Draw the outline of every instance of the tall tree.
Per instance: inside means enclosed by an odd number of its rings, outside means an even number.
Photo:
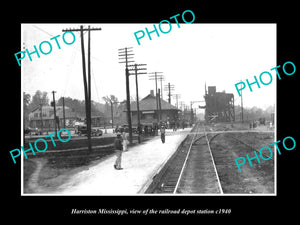
[[[30,94],[25,94],[27,93],[23,92],[23,104],[24,110],[28,110],[29,108],[30,101],[31,97]]]
[[[22,125],[26,127],[29,126],[29,118],[28,118],[30,111],[30,101],[31,97],[30,94],[25,94],[27,93],[23,92],[23,122],[24,124]]]
[[[32,97],[31,106],[32,108],[37,107],[41,106],[40,105],[41,103],[44,107],[45,106],[49,105],[49,99],[47,95],[47,92],[42,92],[39,90],[37,90],[35,94]]]
[[[118,98],[116,96],[112,95],[108,96],[106,96],[102,98],[106,103],[105,106],[104,114],[107,120],[109,118],[110,118],[112,123],[113,120],[114,115],[115,117],[116,112],[115,107],[116,109],[115,104],[119,103],[118,102]]]
[[[109,95],[111,96],[106,96],[102,98],[106,103],[107,105],[108,103],[110,107],[110,104],[114,104],[118,103],[118,98],[113,95]]]
[[[84,116],[85,112],[85,102],[83,101],[81,101],[77,99],[73,99],[69,97],[65,97],[65,106],[66,106],[72,109],[72,111],[79,113],[80,116]],[[63,105],[62,102],[62,98],[59,98],[57,102],[57,106],[61,106]]]

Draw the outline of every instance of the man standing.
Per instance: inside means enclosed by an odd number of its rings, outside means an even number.
[[[129,142],[127,136],[127,132],[126,134],[125,129],[122,133],[122,137],[123,143],[122,141],[123,145],[123,149],[124,153],[126,151],[128,151],[128,144]]]
[[[123,142],[121,135],[121,133],[119,132],[117,132],[117,136],[114,142],[115,150],[117,159],[116,157],[116,160],[114,166],[114,168],[118,170],[122,170],[124,168],[121,168],[121,164],[122,150],[123,146],[122,145],[122,140]]]
[[[165,129],[164,125],[161,125],[160,131],[161,135],[161,139],[162,143],[165,143]]]

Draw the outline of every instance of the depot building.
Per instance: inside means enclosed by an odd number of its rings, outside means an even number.
[[[158,124],[160,121],[165,123],[166,124],[171,124],[177,122],[179,119],[180,111],[179,109],[168,102],[162,99],[158,100],[157,99],[155,95],[153,90],[151,90],[149,94],[140,101],[139,102],[139,107],[140,123],[143,125],[151,125]],[[138,117],[137,106],[137,102],[132,102],[131,105],[132,125],[137,125],[138,124],[138,120],[137,115]]]

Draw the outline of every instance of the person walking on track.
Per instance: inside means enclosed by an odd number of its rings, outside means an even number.
[[[114,167],[116,170],[122,170],[123,168],[121,166],[121,160],[123,147],[122,144],[122,140],[121,133],[118,132],[117,135],[116,140],[115,138],[114,144],[115,148],[116,156],[117,157],[115,162]]]

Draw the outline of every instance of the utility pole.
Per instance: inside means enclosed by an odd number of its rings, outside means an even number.
[[[172,97],[171,91],[174,91],[175,87],[175,86],[170,84],[169,82],[168,85],[165,85],[165,91],[168,91],[168,103],[171,104],[171,95]]]
[[[160,87],[161,92],[161,96],[160,94],[161,99],[163,99],[163,93],[162,89],[163,85],[162,87],[162,81],[164,81],[165,80],[163,75],[159,76],[156,78],[160,81],[161,89]]]
[[[194,122],[194,118],[192,104],[193,106],[193,104],[192,100],[190,104],[191,110],[191,126]]]
[[[120,60],[126,60],[118,63],[125,63],[125,68],[126,86],[126,93],[127,115],[127,119],[129,131],[129,141],[131,145],[132,143],[132,125],[131,118],[130,99],[130,93],[129,80],[129,76],[128,63],[133,62],[135,61],[131,61],[128,59],[133,59],[132,47],[124,47],[126,48],[118,49],[119,53]]]
[[[43,115],[42,108],[43,104],[40,104],[40,108],[41,112],[40,114],[41,118],[41,134],[43,134],[43,118],[42,120]]]
[[[114,115],[113,110],[113,105],[117,103],[121,103],[117,101],[113,101],[112,98],[112,97],[107,96],[102,98],[106,103],[107,105],[109,101],[111,109],[110,112],[111,110],[111,119],[112,123],[111,125],[113,129],[114,126],[114,120],[113,113]]]
[[[153,74],[155,75],[150,75],[149,78],[149,80],[155,80],[155,86],[156,94],[155,92],[156,100],[157,112],[159,112],[158,116],[157,114],[157,118],[158,124],[160,119],[159,104],[158,94],[157,83],[158,77],[159,77],[163,76],[160,74],[164,72],[153,72],[148,74]]]
[[[113,103],[111,99],[110,98],[111,110],[111,115],[112,125],[111,123],[112,127],[113,129],[114,124],[113,111]]]
[[[162,119],[162,114],[161,109],[162,111],[161,106],[161,99],[160,95],[161,97],[160,93],[160,89],[158,89],[158,97],[159,111],[159,119],[160,123]]]
[[[192,107],[194,103],[206,102],[204,101],[192,101],[190,102],[191,110],[191,121],[192,125],[194,121],[194,117],[193,108]],[[196,115],[196,109],[195,111],[195,117]]]
[[[57,122],[56,114],[56,110],[55,95],[56,91],[52,91],[53,96],[53,100],[54,114],[54,121],[55,135],[56,139],[57,137],[57,126],[56,122]]]
[[[66,31],[76,31],[80,32],[81,40],[82,59],[83,77],[85,99],[86,116],[87,128],[88,149],[90,152],[92,150],[91,141],[91,72],[90,51],[90,31],[101,30],[101,28],[90,28],[90,26],[87,27],[89,28],[83,28],[82,24],[79,29],[63,29],[64,33]],[[88,79],[87,81],[86,74],[85,53],[84,46],[84,36],[83,32],[88,30]]]
[[[242,90],[241,92],[241,105],[242,119],[242,124],[244,122],[243,115],[243,101]]]
[[[244,122],[243,115],[243,102],[242,89],[241,91],[241,96],[240,94],[241,100],[241,108],[240,119],[242,122],[243,123]],[[242,82],[241,79],[240,81]]]
[[[65,106],[64,97],[62,97],[63,109],[63,122],[64,128],[66,128],[65,117]]]
[[[136,99],[137,105],[137,122],[138,138],[138,143],[141,143],[140,134],[140,127],[141,127],[140,123],[140,119],[139,102],[138,85],[138,75],[145,74],[147,74],[147,72],[140,72],[138,73],[139,70],[146,70],[146,68],[141,68],[139,67],[138,69],[138,66],[146,66],[146,64],[134,64],[134,69],[129,69],[129,71],[134,70],[135,72],[136,89],[136,97],[137,101]],[[128,75],[132,75],[134,74],[130,74]]]
[[[178,105],[178,99],[182,96],[179,94],[175,94],[174,96],[176,100],[176,107],[179,108]]]
[[[184,101],[180,101],[179,103],[180,105],[180,109],[183,110]]]

